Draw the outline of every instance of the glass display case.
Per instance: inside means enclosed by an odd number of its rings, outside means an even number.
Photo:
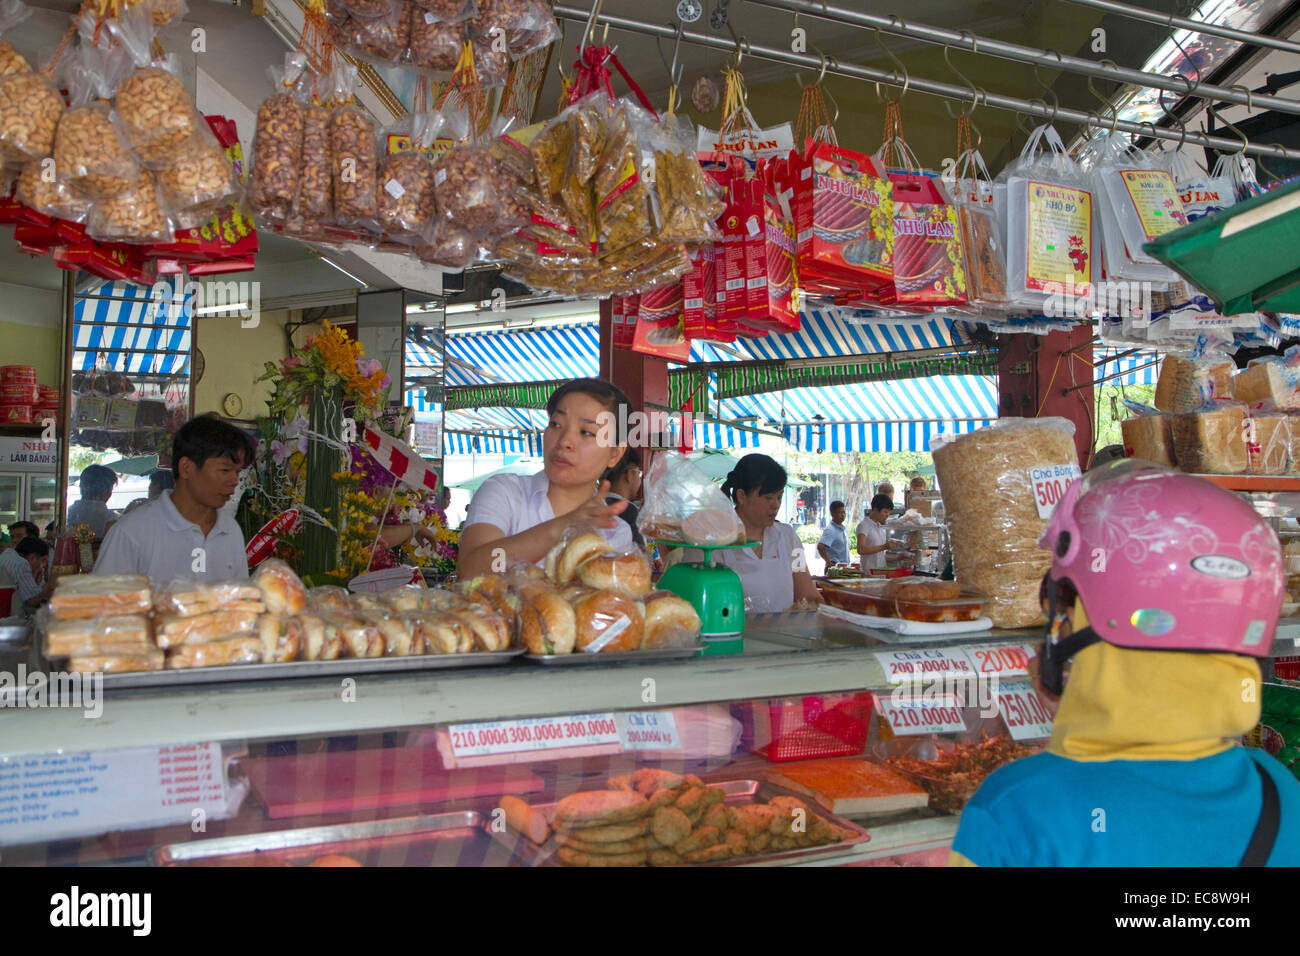
[[[950,774],[965,755],[1000,747],[1006,759],[1040,748],[1050,733],[1050,716],[1028,685],[1027,665],[1038,636],[1030,630],[904,639],[884,631],[823,629],[816,611],[750,616],[740,656],[545,667],[519,660],[498,667],[120,689],[77,687],[55,674],[44,698],[7,710],[0,728],[0,846],[6,864],[526,866],[680,864],[825,866],[942,864],[972,785]],[[793,783],[804,760],[852,758],[893,769],[904,785],[829,800]],[[32,674],[44,665],[32,645],[0,645],[0,671]],[[806,809],[808,828],[765,842],[754,828]],[[930,680],[942,680],[963,699],[927,702],[920,691]],[[953,678],[978,674],[998,693],[982,697]],[[623,804],[656,806],[620,817]],[[1296,653],[1293,634],[1274,653]],[[657,814],[671,802],[683,814]]]
[[[906,522],[900,518],[891,518],[885,523],[889,542],[897,546],[886,552],[886,562],[888,568],[910,568],[914,570],[937,575],[943,571],[951,554],[946,526],[940,522],[928,520],[921,524]]]

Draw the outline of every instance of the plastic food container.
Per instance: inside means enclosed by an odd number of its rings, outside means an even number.
[[[29,405],[36,404],[40,399],[40,388],[37,384],[14,383],[2,383],[0,387],[0,402],[7,404],[25,404]]]
[[[877,579],[863,582],[828,582],[821,592],[826,603],[850,612],[878,617],[897,617],[907,620],[932,623],[961,622],[973,621],[980,617],[989,599],[983,592],[973,588],[963,587],[958,597],[944,600],[914,601],[900,600],[883,593],[889,582]]]
[[[5,365],[0,367],[0,384],[28,384],[33,385],[37,384],[37,374],[34,366],[18,365]]]
[[[32,405],[0,404],[0,423],[30,423],[32,419]]]
[[[771,762],[782,762],[822,757],[860,755],[865,748],[872,711],[872,694],[863,692],[848,694],[834,694],[744,702],[733,705],[731,714],[742,723],[741,747]]]
[[[914,571],[912,568],[900,567],[898,568],[876,568],[870,569],[870,575],[874,578],[894,578],[914,575]]]

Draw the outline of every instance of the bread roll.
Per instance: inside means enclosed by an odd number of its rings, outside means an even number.
[[[50,658],[81,656],[139,655],[154,649],[148,618],[142,615],[122,615],[88,619],[68,621],[51,618],[46,625],[45,640],[45,655]]]
[[[643,514],[642,519],[638,521],[638,528],[646,540],[658,540],[678,542],[683,541],[682,526],[679,520],[663,515],[658,515],[651,517],[647,520]]]
[[[577,568],[578,577],[582,584],[591,588],[617,591],[630,597],[641,598],[651,591],[651,572],[649,560],[643,554],[630,553],[619,555],[607,554],[590,557]]]
[[[600,554],[611,553],[610,547],[603,537],[594,533],[587,533],[576,538],[566,546],[557,563],[555,584],[564,585],[575,580],[578,567],[590,557]]]
[[[302,648],[302,658],[306,660],[332,660],[340,657],[343,647],[341,638],[335,631],[327,636],[322,618],[312,614],[302,614],[297,617],[303,629]]]
[[[385,646],[384,656],[409,656],[423,653],[423,645],[417,642],[413,624],[406,614],[390,615],[372,611],[361,611],[358,616],[377,629],[383,637]]]
[[[560,583],[559,578],[558,563],[567,545],[563,541],[552,548],[546,555],[544,561],[544,569],[547,580],[556,584]]]
[[[252,577],[253,584],[258,588],[262,595],[262,599],[271,613],[294,615],[302,611],[306,603],[306,590],[301,580],[286,563],[279,559],[271,558],[262,562],[257,568]]]
[[[646,601],[644,635],[641,647],[645,649],[658,649],[682,645],[683,634],[689,634],[692,639],[698,635],[701,627],[700,618],[692,605],[678,596],[666,593]]]
[[[152,648],[137,653],[125,654],[82,655],[70,657],[65,666],[70,673],[114,673],[161,670],[164,664],[164,653],[160,649]]]
[[[262,663],[287,662],[297,660],[301,652],[303,632],[302,624],[296,618],[267,613],[260,616],[257,623],[262,647]]]
[[[322,586],[307,590],[307,607],[317,610],[349,611],[354,609],[357,605],[355,598],[345,588],[336,586]]]
[[[159,616],[157,620],[156,637],[158,646],[164,649],[184,644],[200,644],[233,634],[250,634],[257,630],[259,615],[256,611],[234,610],[219,610],[188,617]]]
[[[176,669],[262,662],[264,651],[260,636],[237,636],[222,640],[176,647],[168,651],[165,664],[166,669]]]
[[[1241,474],[1247,470],[1248,463],[1243,433],[1245,411],[1243,406],[1224,402],[1222,407],[1203,412],[1197,412],[1175,415],[1172,420],[1172,430],[1176,460],[1181,470],[1201,474]]]
[[[598,591],[578,602],[574,608],[578,649],[589,653],[626,651],[640,649],[644,633],[644,605],[611,591]]]
[[[346,655],[357,658],[372,658],[384,656],[386,646],[382,634],[379,629],[365,620],[339,614],[333,614],[323,617],[326,639],[337,636],[346,650]]]
[[[521,606],[519,614],[520,638],[528,652],[536,655],[565,654],[573,652],[576,640],[576,610],[557,593],[550,589],[540,586],[530,586],[520,593]]]
[[[120,615],[147,612],[151,604],[151,594],[148,579],[137,575],[95,575],[91,574],[61,578],[50,600],[50,608],[54,617],[63,620],[82,620],[108,615]]]
[[[1145,459],[1169,467],[1176,467],[1173,451],[1172,418],[1168,415],[1143,415],[1121,420],[1121,432],[1126,457]]]
[[[171,582],[154,592],[154,608],[158,613],[181,617],[195,616],[223,609],[242,610],[260,613],[266,610],[260,589],[244,582],[232,581],[207,583],[184,579]]]

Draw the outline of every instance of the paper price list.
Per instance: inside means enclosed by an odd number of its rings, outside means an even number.
[[[222,775],[220,750],[211,743],[158,747],[157,768],[158,791],[162,807],[194,805],[211,805],[223,799]]]
[[[457,757],[481,756],[504,753],[617,743],[621,740],[614,713],[586,714],[454,725],[448,728],[453,751]]]

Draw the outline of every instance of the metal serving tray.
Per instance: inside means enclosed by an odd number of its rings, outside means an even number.
[[[843,852],[845,848],[868,842],[871,835],[862,826],[824,810],[816,802],[765,782],[751,779],[705,781],[706,785],[721,788],[726,794],[725,804],[733,806],[769,801],[775,796],[798,796],[821,818],[856,835],[838,843],[787,851],[781,851],[706,864],[690,864],[696,866],[730,867],[767,865],[771,863],[801,861]],[[555,854],[558,847],[553,837],[539,848],[526,837],[508,829],[503,833],[489,828],[492,838],[507,845],[512,851],[511,865],[526,866],[565,866]],[[534,809],[545,814],[552,821],[556,803],[532,804]]]
[[[504,664],[522,655],[524,649],[513,649],[508,651],[437,655],[418,655],[406,657],[348,658],[324,661],[301,661],[266,664],[248,664],[103,674],[104,689],[121,689],[147,687],[160,687],[240,681],[256,681],[364,674],[372,674],[491,666]]]
[[[149,856],[155,866],[216,866],[305,865],[324,855],[336,854],[348,856],[365,866],[481,865],[489,853],[501,854],[486,833],[490,821],[474,810],[358,823],[285,830],[171,844],[157,847]]]
[[[568,654],[556,654],[546,655],[524,654],[522,659],[544,665],[553,666],[571,666],[632,663],[650,661],[680,659],[695,657],[703,651],[705,645],[700,644],[689,647],[602,653],[589,653],[578,651]]]
[[[31,632],[29,625],[5,625],[0,627],[0,644],[11,645],[20,645],[26,643],[30,637]]]

